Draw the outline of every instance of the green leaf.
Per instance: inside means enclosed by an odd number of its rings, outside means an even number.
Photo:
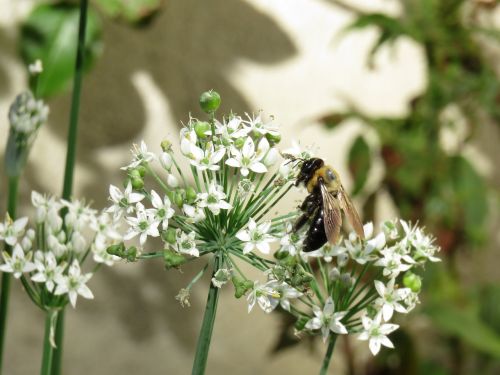
[[[352,176],[354,180],[354,185],[352,191],[352,195],[356,195],[361,191],[365,184],[371,167],[371,154],[370,149],[366,141],[362,136],[358,136],[355,140],[349,152],[348,159],[348,166]]]
[[[130,23],[136,24],[148,19],[158,12],[162,5],[163,0],[93,0],[99,6],[102,11],[111,17],[114,18],[122,19]]]
[[[37,79],[36,93],[38,97],[48,97],[68,88],[74,74],[78,31],[79,9],[77,5],[65,3],[57,3],[55,4],[43,4],[35,7],[22,26],[20,44],[22,57],[27,65],[38,59],[42,60],[44,71]],[[101,25],[98,17],[90,8],[88,12],[85,48],[85,63],[84,70],[88,71],[100,54],[101,50]]]
[[[478,350],[500,359],[500,336],[496,333],[480,320],[478,316],[471,310],[453,306],[443,303],[438,305],[437,304],[427,309],[428,314],[439,329],[445,332],[461,339]]]

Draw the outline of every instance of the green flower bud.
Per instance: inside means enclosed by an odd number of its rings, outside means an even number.
[[[294,325],[294,326],[298,331],[302,331],[305,327],[305,326],[309,320],[309,318],[305,316],[300,316],[302,317],[298,318]]]
[[[128,174],[131,179],[136,178],[140,178],[138,179],[142,178],[142,177],[139,170],[137,169],[133,169],[129,171]]]
[[[186,199],[188,204],[190,204],[194,203],[197,197],[197,193],[195,189],[193,187],[189,186],[186,190]]]
[[[172,144],[171,142],[167,140],[163,140],[161,143],[161,145],[162,151],[167,152],[171,151]]]
[[[237,149],[241,149],[243,146],[245,142],[245,138],[239,138],[234,141],[234,145]]]
[[[211,90],[205,92],[201,94],[199,101],[201,107],[203,111],[210,114],[211,113],[215,112],[219,107],[221,102],[221,98],[220,95],[215,91]]]
[[[120,242],[122,243],[112,245],[107,248],[106,251],[108,254],[120,257],[124,257],[123,256],[125,252],[125,246],[123,242]]]
[[[176,268],[180,266],[186,262],[187,260],[184,256],[178,253],[168,249],[165,249],[163,254],[164,258],[165,267],[167,270],[172,268]]]
[[[142,178],[138,177],[132,177],[131,180],[132,186],[134,190],[141,190],[144,186],[144,182]]]
[[[203,122],[199,121],[194,125],[194,129],[197,136],[202,139],[207,137],[207,136],[206,132],[209,131],[211,127],[209,123],[207,122]]]
[[[165,231],[163,231],[161,235],[163,240],[171,244],[175,244],[176,242],[176,230],[173,228],[169,228]]]
[[[254,282],[250,280],[246,279],[245,280],[241,278],[234,276],[231,279],[235,289],[235,298],[240,298],[248,292],[246,291],[248,291],[253,288],[254,284]]]
[[[140,177],[144,177],[146,175],[146,171],[147,171],[146,167],[145,167],[141,165],[140,165],[135,169],[139,171]]]
[[[417,275],[411,272],[406,272],[403,278],[403,282],[404,286],[409,288],[413,291],[412,292],[416,293],[420,292],[422,286],[422,282],[421,278]]]
[[[174,198],[174,202],[178,207],[182,207],[184,202],[184,198],[186,194],[184,189],[178,189],[175,193]]]
[[[282,260],[289,256],[289,252],[285,251],[277,251],[279,252],[275,252],[274,257],[279,260]]]
[[[279,134],[273,134],[268,133],[266,134],[266,138],[269,142],[271,146],[272,145],[279,143],[281,140],[281,135]]]

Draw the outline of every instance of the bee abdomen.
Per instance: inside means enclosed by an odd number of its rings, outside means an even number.
[[[322,206],[317,211],[307,232],[305,238],[303,242],[303,251],[308,252],[318,249],[327,242],[327,237],[325,232],[323,215],[324,215]]]

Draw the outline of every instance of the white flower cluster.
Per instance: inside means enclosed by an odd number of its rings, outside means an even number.
[[[435,262],[440,260],[434,255],[439,249],[434,243],[434,239],[424,233],[422,229],[400,219],[399,226],[397,221],[386,221],[381,226],[381,231],[375,235],[373,224],[369,223],[364,226],[365,240],[361,240],[354,232],[346,239],[333,246],[328,244],[313,252],[305,253],[300,250],[301,234],[292,233],[290,224],[285,224],[278,258],[289,262],[293,258],[304,268],[312,272],[313,259],[319,267],[319,280],[312,280],[310,285],[319,302],[312,306],[313,317],[299,316],[305,321],[299,329],[313,332],[320,331],[325,342],[331,332],[338,334],[357,333],[360,340],[368,340],[370,350],[375,356],[382,346],[393,347],[387,335],[396,330],[399,326],[390,322],[396,312],[405,314],[411,311],[418,302],[418,296],[421,286],[421,278],[412,272],[422,266],[428,261]],[[282,280],[291,280],[289,275],[294,273],[293,269],[283,272],[283,265],[277,264],[272,272]]]
[[[3,262],[0,266],[0,271],[12,273],[15,278],[22,278],[26,285],[34,284],[26,290],[35,303],[45,309],[61,307],[61,295],[67,295],[70,303],[75,307],[78,294],[91,300],[94,296],[86,284],[93,273],[82,273],[81,266],[91,253],[95,263],[111,266],[117,258],[107,253],[106,249],[112,244],[121,240],[116,221],[106,212],[97,212],[78,200],[70,201],[56,199],[50,196],[44,196],[36,192],[32,192],[32,203],[36,210],[35,226],[27,230],[28,218],[25,217],[12,221],[8,214],[4,223],[0,223],[0,239],[12,248],[12,252],[3,251]],[[65,216],[61,217],[61,212],[65,212]]]
[[[35,132],[47,120],[49,109],[42,100],[37,100],[30,91],[25,91],[17,96],[10,108],[9,113],[9,118],[11,129],[15,132],[29,135]]]

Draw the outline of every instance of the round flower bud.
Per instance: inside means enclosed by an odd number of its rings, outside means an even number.
[[[309,320],[309,318],[304,316],[302,316],[298,318],[294,325],[294,326],[297,330],[302,331],[305,327],[305,326]]]
[[[146,175],[146,171],[147,171],[145,167],[141,165],[140,164],[137,168],[136,166],[136,171],[137,169],[140,175],[140,177],[144,177]]]
[[[182,189],[179,189],[179,190],[175,192],[174,198],[174,202],[178,207],[182,207],[184,202],[183,194],[181,192]]]
[[[130,262],[133,262],[137,260],[137,248],[134,246],[131,247],[126,249],[124,255],[125,259]]]
[[[337,263],[339,267],[344,267],[347,263],[349,259],[349,257],[347,253],[342,253],[337,256]]]
[[[128,172],[130,173],[128,173],[131,179],[136,178],[140,178],[142,177],[139,170],[137,169],[133,169]]]
[[[171,167],[172,167],[173,161],[172,156],[167,152],[162,152],[159,159],[162,166],[165,170],[170,171]]]
[[[281,140],[281,135],[277,133],[274,134],[268,133],[267,132],[266,137],[267,139],[271,145],[273,145],[279,143]]]
[[[203,93],[201,95],[199,100],[202,110],[207,113],[213,113],[219,108],[221,101],[220,95],[215,91],[211,90]]]
[[[351,273],[345,273],[341,274],[340,279],[341,286],[342,285],[346,287],[351,287],[353,284],[353,279],[350,274]]]
[[[329,276],[332,281],[335,281],[339,279],[340,277],[340,272],[336,266],[335,268],[331,269],[330,273],[329,271]]]
[[[199,121],[194,125],[194,129],[197,136],[202,139],[207,137],[207,132],[210,131],[211,126],[210,125],[208,122],[200,121]]]
[[[165,249],[163,254],[165,267],[166,269],[175,268],[176,268],[185,263],[187,260],[184,256],[178,253],[168,249]]]
[[[232,279],[231,279],[235,289],[235,298],[240,298],[244,295],[245,295],[248,290],[252,289],[254,285],[253,281],[247,279],[245,280],[239,277],[233,275]]]
[[[179,183],[178,184],[178,179],[172,174],[168,174],[167,179],[167,184],[170,188],[174,188],[178,187]]]
[[[193,187],[189,186],[186,190],[186,199],[188,204],[190,204],[194,203],[197,197],[197,195],[196,191]]]
[[[133,189],[137,190],[141,190],[144,186],[144,182],[142,178],[140,177],[133,177],[131,180],[131,182]]]
[[[412,292],[416,293],[420,292],[422,284],[422,282],[421,278],[417,275],[411,272],[406,272],[403,278],[403,282],[404,286],[409,288],[413,291]]]
[[[120,242],[122,243],[112,245],[107,248],[106,251],[108,254],[113,255],[120,257],[123,257],[125,250],[125,246],[123,242]]]

